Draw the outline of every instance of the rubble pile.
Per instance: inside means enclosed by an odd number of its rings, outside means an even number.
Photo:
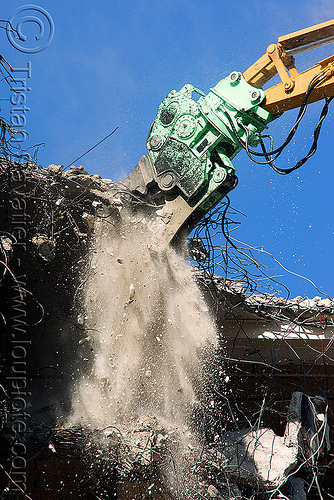
[[[118,427],[111,425],[103,429],[68,427],[55,428],[51,434],[39,427],[35,429],[34,435],[27,433],[27,443],[34,452],[34,468],[41,470],[41,477],[46,481],[48,469],[42,465],[49,462],[51,471],[62,455],[66,457],[71,468],[78,475],[78,462],[87,476],[94,479],[94,489],[89,481],[80,480],[89,499],[89,492],[108,498],[114,490],[116,498],[127,499],[131,490],[134,499],[139,498],[192,498],[196,499],[215,498],[222,500],[244,500],[257,492],[260,498],[287,498],[291,500],[307,500],[303,467],[315,466],[329,451],[328,426],[312,400],[305,400],[304,394],[295,392],[290,403],[284,436],[278,436],[269,428],[248,428],[235,432],[227,432],[207,446],[200,446],[195,434],[188,430],[184,436],[178,428],[165,427],[154,417],[145,415],[133,420],[131,428],[122,426]],[[64,481],[58,493],[69,494]],[[75,483],[75,476],[70,479]],[[115,490],[115,479],[118,485]]]
[[[139,499],[180,500],[212,498],[227,500],[290,499],[322,498],[321,482],[330,466],[330,367],[334,303],[327,297],[285,299],[271,295],[246,295],[239,283],[206,274],[194,267],[193,274],[201,292],[184,271],[183,257],[167,254],[155,240],[155,231],[163,222],[153,201],[135,196],[124,186],[88,173],[81,167],[72,167],[65,172],[56,164],[44,169],[31,164],[21,164],[2,159],[0,163],[0,248],[2,271],[0,282],[0,328],[4,341],[1,346],[0,412],[1,416],[0,447],[0,483],[10,498],[17,498],[12,474],[13,448],[24,443],[28,492],[33,499],[67,498],[135,500]],[[205,383],[196,387],[185,361],[194,360],[203,338],[212,340],[209,310],[214,312],[215,331],[219,332],[217,353],[203,349],[201,354]],[[124,391],[115,392],[115,380],[103,370],[110,365],[133,381],[126,401],[132,417],[126,421],[119,400]],[[311,354],[298,373],[290,355],[300,359],[299,340]],[[127,334],[142,343],[142,352],[119,347]],[[182,313],[182,297],[185,293],[197,320]],[[168,368],[167,384],[159,383],[149,389],[163,367]],[[25,410],[24,419],[18,425],[19,410],[14,403],[18,391]],[[130,354],[141,360],[138,377],[133,376]],[[191,250],[205,259],[205,252],[196,241]],[[106,304],[115,309],[112,318],[105,315]],[[103,274],[109,277],[105,289],[100,285]],[[123,364],[118,368],[114,353],[118,352]],[[177,367],[176,344],[183,362]],[[166,284],[172,289],[170,296],[163,295]],[[88,408],[94,401],[102,401],[98,408]],[[133,410],[134,401],[141,410],[137,415]],[[174,325],[178,325],[176,340],[172,335]],[[181,403],[185,405],[179,414],[175,409]],[[146,281],[140,277],[143,268],[146,274]],[[93,418],[102,414],[99,425]],[[20,358],[14,347],[20,345]],[[147,262],[154,262],[154,273]],[[181,383],[180,372],[187,380]],[[146,244],[152,233],[152,244]]]

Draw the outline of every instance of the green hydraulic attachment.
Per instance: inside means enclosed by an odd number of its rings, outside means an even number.
[[[261,106],[265,98],[264,90],[249,85],[240,72],[232,72],[228,77],[223,79],[206,95],[188,83],[179,91],[172,90],[159,106],[157,116],[150,129],[146,143],[148,154],[143,157],[131,173],[121,182],[131,190],[145,195],[153,193],[163,195],[164,208],[159,212],[166,224],[166,237],[168,242],[175,242],[180,236],[188,235],[202,217],[237,185],[237,178],[231,160],[242,148],[236,136],[251,146],[256,146],[260,141],[262,132],[277,115],[272,115]]]
[[[292,55],[334,42],[334,19],[326,22],[280,37],[277,43],[269,45],[265,54],[243,73],[235,71],[218,83],[207,95],[190,85],[186,85],[179,91],[172,90],[160,105],[156,118],[150,129],[147,140],[147,153],[123,182],[132,191],[158,200],[164,207],[157,212],[165,223],[165,236],[167,241],[175,243],[180,236],[188,235],[202,217],[236,186],[237,178],[231,161],[241,148],[256,147],[260,142],[262,133],[268,123],[286,111],[300,106],[299,117],[282,147],[268,153],[263,146],[263,155],[276,173],[287,174],[300,167],[315,151],[321,124],[328,111],[328,104],[334,97],[334,55],[299,73]],[[307,156],[288,169],[278,169],[273,163],[293,136],[308,103],[325,99],[320,121],[315,130],[313,144]],[[265,92],[261,88],[277,73],[282,81]]]

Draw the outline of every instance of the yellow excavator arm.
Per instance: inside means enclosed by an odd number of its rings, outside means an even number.
[[[264,91],[266,98],[262,106],[272,114],[280,114],[287,110],[299,107],[304,99],[310,82],[318,75],[321,81],[313,90],[309,97],[307,102],[314,102],[323,98],[334,96],[334,55],[322,61],[316,65],[300,73],[296,70],[294,55],[326,44],[334,41],[334,19],[278,38],[278,43],[269,45],[265,54],[243,73],[245,80],[254,87],[260,88],[268,82],[278,72],[282,82]]]

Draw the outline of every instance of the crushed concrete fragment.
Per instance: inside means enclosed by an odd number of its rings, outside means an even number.
[[[3,236],[0,236],[0,244],[1,248],[5,253],[6,251],[7,256],[10,256],[12,253],[13,248],[12,247],[12,241],[9,237],[5,236],[1,235]]]
[[[129,287],[129,303],[130,303],[134,300],[135,294],[135,288],[133,284],[131,283]]]
[[[208,488],[208,491],[210,498],[218,498],[220,497],[219,490],[215,487],[212,485],[211,484]]]
[[[84,214],[83,212],[82,218],[84,221],[89,231],[90,231],[94,228],[94,224],[95,218],[93,215],[86,212]]]
[[[158,210],[157,209],[156,213],[166,225],[169,223],[173,215],[171,212],[166,210],[166,209],[163,208]]]
[[[120,212],[124,206],[124,204],[121,199],[117,198],[113,198],[112,200],[113,204],[118,210]]]
[[[96,209],[97,207],[101,207],[102,205],[102,203],[98,201],[94,200],[92,203],[92,206]]]
[[[63,168],[63,166],[61,165],[50,164],[45,170],[46,170],[51,173],[56,174],[60,174]]]
[[[82,314],[78,314],[77,318],[77,322],[79,325],[83,325],[84,323],[84,315]]]
[[[83,345],[83,344],[92,340],[93,339],[89,336],[88,336],[84,338],[79,340],[79,345]]]
[[[52,240],[47,236],[43,234],[41,234],[34,236],[31,241],[33,241],[32,242],[36,248],[36,252],[37,256],[41,258],[42,260],[46,262],[50,262],[55,258],[55,254],[54,252],[55,248],[55,244],[53,240]]]
[[[208,491],[210,498],[215,498],[218,500],[240,500],[242,499],[242,495],[239,489],[236,485],[232,484],[230,484],[224,485],[220,484],[216,486],[211,485],[208,487]]]

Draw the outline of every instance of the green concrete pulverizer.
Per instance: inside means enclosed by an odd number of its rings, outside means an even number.
[[[268,123],[275,117],[259,106],[265,97],[263,89],[257,89],[248,84],[240,72],[234,72],[222,80],[206,95],[188,83],[179,91],[172,90],[159,106],[157,116],[150,129],[147,140],[147,154],[123,182],[132,190],[136,190],[144,194],[154,185],[165,194],[167,201],[178,199],[181,204],[181,209],[175,201],[171,211],[169,202],[169,216],[168,239],[172,239],[182,228],[184,232],[189,232],[205,213],[216,204],[232,189],[237,185],[237,178],[231,161],[242,147],[236,138],[236,134],[251,146],[256,146],[259,142],[261,133]],[[183,212],[185,220],[181,222],[182,215],[175,217],[177,208]],[[184,202],[191,208],[190,213]],[[192,98],[199,95],[198,101]]]
[[[249,144],[254,147],[260,140],[260,134],[273,117],[258,105],[265,99],[264,91],[250,86],[244,79],[241,73],[233,72],[229,77],[222,80],[206,95],[191,85],[185,85],[179,92],[173,91],[165,98],[159,107],[157,116],[150,130],[147,141],[148,155],[154,178],[163,191],[172,190],[176,185],[188,199],[200,196],[209,203],[210,195],[218,190],[224,194],[224,185],[230,190],[236,183],[231,159],[240,151],[241,147],[237,140],[229,119],[233,121],[236,131],[241,138],[246,139],[246,128],[249,135]],[[195,92],[201,96],[196,102],[192,97]]]
[[[305,163],[315,152],[321,125],[327,113],[329,103],[334,95],[334,55],[301,73],[295,67],[294,54],[332,42],[334,38],[334,20],[332,20],[279,38],[278,43],[269,45],[265,54],[242,74],[235,71],[221,81],[206,95],[188,83],[180,91],[172,90],[159,106],[157,115],[150,129],[146,143],[148,154],[143,156],[135,168],[122,183],[132,191],[158,200],[163,207],[158,214],[165,223],[165,236],[167,241],[171,242],[190,232],[201,218],[231,190],[237,185],[237,178],[231,160],[244,147],[252,160],[254,155],[262,157],[260,163],[270,165],[278,174],[288,174]],[[315,128],[314,141],[308,154],[292,167],[285,169],[276,167],[274,162],[291,140],[309,103],[324,98],[325,103],[319,122]],[[267,151],[261,137],[263,130],[267,128],[267,124],[287,110],[299,106],[300,111],[296,122],[281,147]],[[282,82],[265,90],[261,88],[277,73]],[[253,150],[261,141],[262,153]]]

